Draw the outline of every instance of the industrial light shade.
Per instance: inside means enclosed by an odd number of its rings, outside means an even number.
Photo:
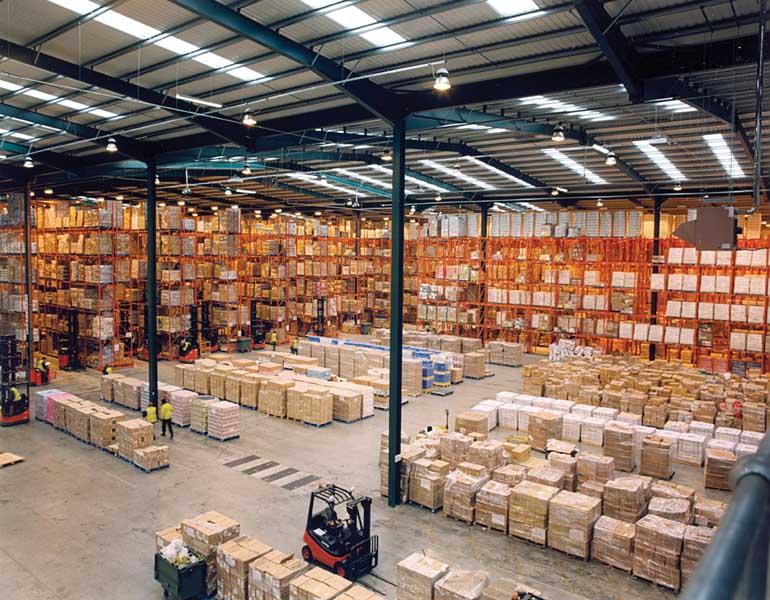
[[[321,216],[322,214],[322,212],[320,211],[315,211],[314,214],[316,216]]]
[[[224,192],[227,197],[232,196],[232,190],[228,187],[227,187]]]
[[[28,156],[26,156],[23,165],[24,168],[28,168],[29,169],[34,168],[34,163],[31,158]]]
[[[555,197],[559,195],[559,192],[556,188],[552,189],[550,193],[551,195],[551,196]]]
[[[115,199],[117,200],[115,201],[122,201],[124,200],[124,196],[122,195],[116,195]],[[158,203],[159,206],[165,206],[165,203]]]
[[[217,212],[219,207],[217,205],[213,205],[212,207],[211,205],[211,210],[215,212]]]
[[[283,211],[282,210],[281,208],[277,208],[273,211],[277,214],[279,214]]]
[[[114,153],[118,151],[118,147],[114,138],[110,137],[112,138],[108,138],[106,147],[106,151],[110,153]]]
[[[678,182],[674,184],[673,189],[674,191],[678,192],[682,190],[682,184],[679,182]]]
[[[178,202],[177,200],[177,205],[180,206],[185,206],[185,201],[183,200],[179,200]]]
[[[352,206],[353,203],[352,200],[348,200],[346,203],[346,206]]]
[[[390,150],[385,150],[381,156],[382,160],[388,162],[392,162],[393,158],[392,154]]]
[[[554,128],[552,135],[552,141],[557,142],[563,142],[565,139],[564,130],[562,126],[558,125]]]
[[[446,91],[452,88],[451,83],[449,76],[449,71],[444,67],[440,67],[436,73],[437,75],[434,82],[433,88],[437,91]]]
[[[616,154],[614,152],[610,151],[606,156],[605,161],[605,165],[608,166],[615,166],[617,162]]]
[[[442,197],[440,193],[435,196],[435,200],[436,202],[440,202],[442,201]]]
[[[158,175],[155,176],[155,182],[154,180],[155,185],[159,185],[160,183],[160,179]]]
[[[157,205],[158,207],[162,207],[161,208],[166,206],[166,203],[164,202],[158,202]]]
[[[246,111],[243,116],[242,121],[242,122],[245,126],[250,127],[256,126],[257,122],[257,121],[252,114],[248,111]]]
[[[45,188],[44,190],[44,194],[47,195],[53,195],[54,191],[52,188]]]
[[[252,171],[248,165],[247,163],[243,168],[241,172],[244,176],[248,176],[252,174]]]
[[[596,203],[596,206],[600,208],[604,206],[603,201],[600,199],[598,199]]]

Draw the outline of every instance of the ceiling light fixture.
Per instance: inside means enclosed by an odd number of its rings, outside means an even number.
[[[381,156],[381,159],[386,162],[392,162],[393,158],[393,156],[390,150],[385,150]]]
[[[605,161],[605,165],[608,166],[615,166],[617,162],[617,160],[616,156],[614,152],[610,151],[606,156]]]
[[[442,92],[447,91],[452,88],[451,83],[449,77],[449,71],[444,67],[440,67],[436,72],[436,76],[433,87],[434,90]]]
[[[241,172],[244,176],[249,176],[252,174],[252,170],[250,168],[248,164],[245,164]]]
[[[232,188],[226,187],[224,192],[225,196],[232,196],[233,193],[231,189]]]
[[[322,214],[322,212],[320,211],[315,211],[314,214],[316,216],[321,216]]]
[[[554,127],[551,139],[555,142],[561,142],[565,141],[564,128],[560,125],[556,125],[558,126]]]
[[[44,194],[47,195],[53,195],[54,191],[52,188],[45,188],[44,190]]]
[[[724,169],[731,178],[744,178],[745,174],[722,134],[710,134],[702,136],[705,141],[706,141],[713,153],[719,161]]]
[[[600,208],[604,206],[604,204],[601,199],[598,199],[596,203],[596,206]]]
[[[257,121],[252,114],[248,111],[246,111],[243,116],[242,120],[242,124],[248,127],[253,127],[257,125]]]
[[[158,202],[157,205],[158,207],[162,207],[161,208],[166,206],[166,203],[164,202]]]
[[[218,211],[219,207],[217,205],[213,205],[212,207],[211,205],[211,210],[215,212]]]
[[[414,214],[416,212],[416,208],[415,205],[412,205],[410,209],[410,214]]]
[[[574,172],[595,184],[600,185],[606,185],[608,182],[596,174],[562,152],[551,148],[547,148],[542,151],[555,160],[556,160]]]
[[[673,187],[673,190],[677,192],[681,191],[683,188],[681,183],[680,182],[676,182]]]
[[[676,167],[652,142],[656,140],[640,140],[632,143],[641,151],[662,171],[672,180],[681,182],[687,179]]]
[[[299,211],[295,211],[295,216],[301,216],[301,212]]]
[[[441,202],[443,199],[440,193],[435,196],[435,201],[437,202]]]
[[[160,183],[160,179],[158,175],[156,175],[154,181],[155,185],[159,185]]]
[[[282,211],[282,209],[280,208],[276,208],[275,211],[275,213],[280,214]]]
[[[181,207],[186,205],[184,200],[179,200],[178,202],[177,200],[177,205]]]
[[[114,138],[110,137],[107,142],[106,148],[105,148],[107,152],[111,153],[115,153],[118,151],[118,147]]]
[[[551,196],[555,197],[559,195],[559,193],[558,189],[554,188],[550,191]]]
[[[115,199],[117,200],[115,201],[122,201],[124,200],[124,196],[122,195],[116,195]],[[164,206],[165,206],[165,203],[160,203]]]
[[[176,93],[176,98],[194,104],[214,108],[219,109],[224,108],[222,104],[217,103],[193,97],[180,94]]]
[[[28,154],[25,158],[23,165],[24,168],[30,169],[34,168],[34,163],[29,155]]]

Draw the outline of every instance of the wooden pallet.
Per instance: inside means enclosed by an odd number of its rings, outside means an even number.
[[[0,468],[7,467],[21,462],[25,460],[24,457],[7,452],[3,453],[0,453]]]

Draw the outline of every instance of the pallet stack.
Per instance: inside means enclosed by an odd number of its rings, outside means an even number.
[[[635,523],[643,516],[647,507],[647,499],[643,482],[637,477],[620,477],[605,483],[603,488],[604,514],[611,518],[630,523]]]
[[[483,487],[479,490],[476,501],[476,509],[475,520],[476,524],[484,526],[488,528],[500,531],[507,535],[508,531],[508,509],[512,488],[508,485],[493,480],[485,483]]]
[[[548,546],[585,559],[589,558],[589,552],[594,525],[601,515],[601,500],[578,493],[562,491],[551,500],[549,505],[548,534],[547,538]]]
[[[529,540],[544,546],[546,545],[547,535],[549,505],[552,498],[559,493],[559,489],[528,481],[524,481],[513,488],[510,498],[509,511],[509,533],[514,536]]]
[[[434,588],[436,583],[448,573],[449,565],[428,556],[422,552],[416,552],[399,562],[397,566],[397,586],[398,600],[432,600],[434,596]]]
[[[643,440],[641,453],[640,472],[641,474],[660,479],[668,479],[673,475],[672,466],[672,441],[663,437],[654,435],[648,437]]]
[[[140,449],[145,448],[151,445],[153,441],[153,425],[142,419],[133,419],[118,422],[116,427],[117,431],[117,449],[119,456],[130,462],[134,462],[134,451]]]
[[[591,548],[591,558],[630,573],[633,568],[633,560],[635,525],[603,515],[595,523]]]
[[[681,584],[680,560],[686,526],[654,515],[648,515],[636,522],[636,528],[633,575],[672,589],[678,591]]]
[[[236,538],[240,535],[240,523],[215,511],[211,511],[186,520],[181,521],[182,537],[184,545],[200,554],[206,563],[206,591],[207,597],[216,594],[218,585],[217,550],[221,545],[230,540]]]
[[[236,438],[240,436],[240,411],[238,405],[227,401],[218,401],[211,403],[208,407],[208,418],[207,431],[209,437],[220,441],[224,441]]]
[[[479,491],[489,479],[489,475],[484,467],[466,462],[458,465],[457,470],[450,473],[447,477],[445,482],[443,511],[445,516],[463,521],[469,524],[474,524],[476,497]]]
[[[478,600],[487,584],[489,577],[488,573],[481,571],[469,571],[457,569],[451,569],[448,574],[436,582],[434,590],[434,600]]]
[[[136,466],[146,472],[149,472],[164,468],[169,466],[169,450],[168,446],[159,446],[151,445],[144,448],[134,450],[133,457],[133,461]]]
[[[286,554],[278,550],[272,550],[250,563],[249,568],[248,600],[286,600],[290,593],[289,585],[291,581],[309,569],[309,565],[301,559],[296,557],[292,554]]]
[[[248,536],[240,536],[221,544],[217,550],[218,591],[216,595],[220,598],[230,600],[249,600],[249,571],[251,563],[271,551],[270,547],[256,539]]]

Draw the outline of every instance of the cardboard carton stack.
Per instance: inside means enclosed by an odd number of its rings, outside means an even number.
[[[711,527],[718,527],[727,509],[727,504],[723,501],[700,498],[694,502],[693,509],[693,521],[695,525]]]
[[[582,558],[589,558],[589,551],[594,524],[601,515],[601,500],[578,493],[562,491],[550,500],[547,538],[548,546]]]
[[[332,389],[333,405],[333,419],[349,423],[358,420],[362,418],[363,400],[362,394],[352,389]]]
[[[320,387],[319,389],[309,389],[302,395],[302,418],[303,422],[318,426],[321,426],[332,422],[333,414],[333,398],[331,392]]]
[[[449,463],[453,469],[459,464],[466,461],[470,447],[473,442],[472,438],[461,433],[451,432],[440,438],[440,447],[441,459]]]
[[[467,377],[479,379],[484,377],[486,373],[485,364],[485,354],[482,352],[472,352],[463,355],[463,367],[464,375]]]
[[[290,600],[331,600],[352,586],[351,582],[339,576],[324,569],[314,567],[290,581],[289,586],[290,593],[289,596]]]
[[[222,441],[239,437],[240,433],[240,410],[238,405],[227,401],[218,401],[209,405],[208,422],[208,433],[209,437]]]
[[[173,424],[183,427],[190,426],[191,420],[192,400],[198,396],[196,392],[182,389],[171,393],[169,401],[173,409],[172,418]]]
[[[191,415],[190,426],[191,430],[201,433],[208,433],[208,422],[209,406],[218,401],[218,400],[209,396],[199,396],[191,401]]]
[[[708,527],[688,525],[685,531],[683,543],[683,549],[681,557],[682,586],[686,586],[689,580],[694,573],[700,560],[704,554],[715,533],[715,529]]]
[[[562,416],[554,413],[542,411],[530,417],[528,427],[528,442],[531,447],[544,453],[547,441],[553,438],[560,439],[562,431]]]
[[[134,460],[134,451],[151,445],[153,440],[153,426],[145,420],[137,418],[118,422],[116,426],[117,435],[118,453],[121,457],[131,462]]]
[[[559,493],[559,489],[528,481],[524,481],[513,488],[510,498],[509,511],[509,534],[529,540],[545,546],[547,538],[548,514],[550,500]]]
[[[550,469],[562,472],[564,476],[563,483],[563,489],[570,491],[575,491],[577,486],[577,460],[575,457],[557,452],[551,452],[548,456],[548,461]]]
[[[745,402],[742,407],[742,415],[743,419],[742,426],[744,431],[761,432],[766,432],[767,407],[766,404],[762,404],[755,402]]]
[[[633,427],[619,422],[609,422],[605,428],[604,435],[604,455],[613,457],[615,462],[615,468],[621,471],[632,472],[635,467],[635,461],[633,445]]]
[[[633,557],[635,530],[635,525],[603,515],[599,518],[594,526],[593,537],[591,547],[591,558],[614,567],[621,569],[630,573],[633,567]]]
[[[181,524],[177,524],[176,526],[166,528],[155,533],[155,553],[159,552],[169,544],[177,539],[182,540],[181,528]]]
[[[337,596],[337,600],[384,600],[384,597],[360,585],[355,584]]]
[[[443,505],[444,489],[446,478],[450,471],[449,463],[444,461],[422,458],[414,461],[409,478],[409,497],[410,501],[432,510],[440,509]]]
[[[114,388],[116,387],[115,382],[124,378],[123,375],[114,373],[107,375],[101,375],[100,382],[100,392],[102,401],[115,402]]]
[[[508,520],[508,507],[512,488],[508,485],[493,480],[488,482],[478,491],[476,502],[476,509],[475,522],[480,525],[503,532],[507,534]]]
[[[141,387],[143,382],[137,379],[128,377],[123,378],[115,381],[116,384],[114,396],[114,402],[133,410],[139,410],[141,405]]]
[[[478,492],[489,479],[489,474],[484,467],[465,462],[459,464],[456,471],[451,472],[447,477],[445,482],[443,512],[445,516],[463,521],[472,525],[474,521],[476,498]]]
[[[447,564],[434,559],[421,552],[416,552],[399,562],[397,566],[397,594],[398,600],[433,600],[435,583],[447,574],[449,568]]]
[[[647,505],[647,500],[644,485],[640,479],[633,477],[620,477],[604,483],[603,496],[604,506],[603,511],[606,516],[625,522],[634,523],[644,515]]]
[[[214,511],[210,511],[193,518],[183,520],[181,524],[182,532],[182,537],[184,544],[201,555],[206,563],[206,584],[207,594],[214,594],[217,590],[217,550],[219,546],[232,539],[237,538],[240,534],[240,524],[232,519]]]
[[[117,442],[117,424],[125,419],[124,413],[104,408],[92,411],[90,415],[90,442],[100,448],[106,448]]]
[[[67,430],[76,438],[87,443],[90,443],[90,414],[98,407],[90,402],[84,402],[80,404],[67,407],[66,421],[67,425]]]
[[[488,573],[481,571],[468,571],[457,569],[451,569],[448,574],[435,583],[435,587],[434,600],[478,600],[481,596],[483,590],[486,586],[489,578]]]
[[[512,487],[525,480],[527,472],[527,468],[525,466],[516,464],[509,464],[493,470],[492,479],[494,480]]]
[[[489,423],[487,415],[479,412],[471,411],[466,411],[456,415],[455,420],[455,431],[461,433],[468,435],[475,433],[479,434],[488,435],[489,431]]]
[[[714,449],[710,448],[706,450],[705,471],[705,488],[724,490],[730,491],[729,473],[736,462],[736,457],[734,453],[726,450]]]
[[[595,481],[605,483],[614,477],[614,459],[610,457],[587,454],[579,454],[577,457],[577,468],[578,486],[586,481]]]
[[[303,403],[303,396],[307,391],[309,386],[304,383],[296,383],[295,385],[287,390],[286,401],[286,417],[291,420],[303,421],[303,413],[302,409]]]
[[[695,433],[682,433],[677,444],[677,452],[674,460],[680,463],[696,467],[701,467],[703,463],[704,455],[706,444],[706,437]]]
[[[672,444],[670,440],[659,436],[647,436],[643,441],[642,446],[640,468],[639,473],[661,479],[669,479],[673,473],[672,468]]]
[[[153,445],[143,448],[135,449],[133,455],[133,461],[136,466],[145,471],[153,471],[164,467],[169,466],[169,450],[168,446],[158,446]]]
[[[271,548],[254,538],[247,536],[241,536],[225,542],[217,548],[218,589],[217,597],[223,600],[249,600],[249,568],[251,563],[260,557],[270,552]]]
[[[686,529],[685,525],[654,515],[648,515],[637,521],[636,528],[633,575],[678,591],[681,583],[680,560],[684,536]]]
[[[583,443],[599,447],[603,446],[603,441],[604,429],[607,423],[607,419],[600,417],[593,416],[584,418],[581,424],[581,431],[580,438]]]
[[[472,443],[469,449],[466,461],[483,466],[490,473],[500,466],[504,465],[505,461],[503,453],[503,443],[496,441],[485,440]]]
[[[559,490],[563,489],[565,479],[564,474],[561,470],[553,469],[546,467],[536,467],[529,470],[525,479],[544,485],[558,488]]]
[[[288,379],[277,377],[269,377],[260,386],[258,397],[258,410],[272,416],[282,418],[286,417],[287,403],[287,390],[293,386],[294,382]]]
[[[691,523],[692,517],[690,501],[685,499],[654,497],[649,501],[648,512],[649,514],[658,516],[687,525]]]
[[[254,409],[258,408],[258,403],[259,393],[261,386],[261,380],[256,376],[245,375],[240,381],[240,403],[242,406]]]
[[[248,600],[288,600],[290,594],[289,585],[290,581],[305,572],[310,567],[307,563],[291,554],[286,554],[277,550],[272,550],[249,564]]]

